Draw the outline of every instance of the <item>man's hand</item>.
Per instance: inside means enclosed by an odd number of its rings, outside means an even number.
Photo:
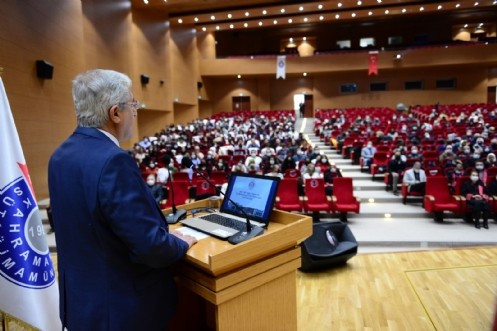
[[[175,230],[171,230],[170,233],[171,234],[184,241],[188,244],[189,248],[191,248],[196,242],[197,244],[197,239],[194,237],[189,235],[185,235],[179,231]]]

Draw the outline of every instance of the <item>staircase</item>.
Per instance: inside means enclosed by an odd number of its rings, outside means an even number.
[[[369,173],[360,171],[359,165],[353,165],[351,159],[345,159],[332,147],[321,141],[314,133],[314,119],[307,118],[303,120],[297,120],[296,129],[300,132],[315,146],[328,157],[329,162],[335,163],[341,171],[343,176],[353,178],[354,195],[361,200],[360,214],[348,214],[348,223],[356,238],[360,242],[359,250],[363,252],[409,250],[420,250],[461,246],[488,245],[497,245],[497,223],[491,222],[490,229],[482,232],[465,223],[459,218],[451,214],[444,215],[444,223],[435,223],[432,216],[423,209],[421,198],[409,197],[405,206],[400,195],[396,196],[390,191],[386,192],[383,176],[375,176],[374,181]],[[329,218],[333,215],[323,215],[320,221],[338,220],[338,216]]]

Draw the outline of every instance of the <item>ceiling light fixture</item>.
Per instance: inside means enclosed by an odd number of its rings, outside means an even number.
[[[362,5],[362,1],[360,0],[358,2],[357,0],[357,5],[360,6]]]
[[[356,17],[356,13],[352,13],[351,15],[352,17]]]
[[[198,17],[195,17],[194,20],[196,22],[198,22],[199,18],[198,20]]]
[[[227,16],[230,20],[232,18],[232,14],[230,13],[228,13]]]
[[[374,14],[372,13],[374,12],[370,11],[368,12],[368,16],[370,16]]]
[[[263,22],[261,21],[259,21],[258,25],[261,26],[263,25]]]
[[[403,8],[402,10],[402,14],[403,13],[407,12],[407,9]]]
[[[285,9],[283,7],[280,11],[282,14],[285,13]]]
[[[292,23],[294,21],[291,19],[292,18],[288,19],[288,23]]]
[[[220,30],[220,26],[216,26],[216,30]]]
[[[460,4],[458,3],[454,6],[457,8],[461,7],[460,6]]]
[[[276,25],[278,23],[277,20],[274,20],[273,23],[274,24]]]
[[[319,19],[319,20],[323,21],[321,20],[324,20],[324,16],[320,16]]]
[[[385,14],[389,14],[389,10],[387,10],[389,9],[385,10]]]
[[[442,5],[438,5],[437,10],[441,10],[443,8]]]
[[[266,9],[265,11],[264,9],[262,12],[263,15],[266,15],[267,13]]]
[[[245,16],[247,17],[251,14],[249,12],[245,12]]]
[[[320,11],[323,7],[323,5],[321,4],[320,5],[319,3],[318,8]]]
[[[337,5],[338,7],[342,7],[343,4],[340,2],[338,2]],[[497,0],[496,0],[496,1],[497,1]]]
[[[231,29],[235,28],[234,27],[233,23],[232,25],[231,23],[229,27],[231,28],[229,29]]]
[[[206,32],[205,31],[208,29],[206,27],[202,27],[202,31]]]
[[[213,14],[210,18],[211,20],[215,20],[215,16]]]
[[[183,23],[183,21],[180,17],[180,19],[178,19],[178,23],[181,24]]]
[[[147,0],[143,0],[144,4],[148,5],[149,1]]]
[[[480,3],[476,2],[475,1],[474,6],[478,6],[479,4]]]
[[[337,13],[335,16],[336,19],[339,19],[340,17],[339,13],[338,15]]]
[[[420,7],[419,11],[424,11],[424,7]]]
[[[241,79],[241,75],[239,73],[237,76],[238,79]]]
[[[304,71],[303,76],[306,77],[307,75],[306,71],[305,73]]]
[[[299,11],[303,11],[304,9],[303,5],[302,7],[301,5],[299,8]]]
[[[248,23],[245,22],[243,26],[246,28],[248,27]]]

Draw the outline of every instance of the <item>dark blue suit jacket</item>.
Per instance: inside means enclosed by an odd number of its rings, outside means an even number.
[[[57,243],[61,319],[70,330],[165,330],[167,323],[176,307],[176,289],[168,267],[182,258],[188,248],[187,243],[168,233],[167,223],[139,172],[137,165],[130,155],[121,149],[97,129],[80,127],[54,152],[49,163],[49,190]]]

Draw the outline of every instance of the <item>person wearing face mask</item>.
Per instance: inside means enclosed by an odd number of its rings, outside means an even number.
[[[489,198],[487,194],[487,190],[484,184],[480,179],[476,170],[473,170],[470,175],[470,180],[464,183],[461,189],[461,193],[466,199],[467,205],[471,211],[471,215],[474,223],[475,228],[480,229],[480,218],[483,218],[483,227],[488,230],[488,218],[490,210],[490,206],[488,202]]]
[[[425,170],[421,169],[421,163],[418,161],[416,161],[411,169],[406,170],[403,177],[403,182],[408,184],[408,192],[417,192],[424,197],[425,192],[426,178]]]
[[[475,163],[475,170],[480,180],[486,185],[487,183],[487,176],[488,178],[487,170],[485,169],[483,161],[480,160]]]
[[[334,163],[332,163],[328,169],[323,173],[323,177],[325,182],[325,191],[328,196],[332,196],[333,194],[333,179],[337,177],[343,177],[343,176],[339,168],[338,169]]]
[[[146,179],[146,183],[150,190],[154,198],[158,205],[161,205],[161,203],[165,198],[164,190],[162,186],[156,182],[156,176],[153,174],[149,174]]]
[[[391,187],[394,195],[398,195],[398,185],[399,179],[406,167],[406,162],[402,159],[401,152],[397,150],[392,158],[388,164],[388,182],[387,187]]]
[[[364,163],[363,164],[370,169],[370,168],[374,154],[376,153],[376,149],[373,145],[371,141],[369,141],[366,146],[363,147],[361,151],[361,156],[363,160]]]
[[[330,164],[327,157],[325,155],[321,155],[323,156],[319,159],[321,160],[316,161],[315,166],[320,168],[321,173],[324,173],[330,166]]]
[[[493,153],[489,153],[486,158],[485,167],[485,168],[489,169],[488,168],[497,166],[497,159],[495,154]]]
[[[447,169],[446,174],[446,175],[448,177],[449,187],[452,194],[453,192],[454,194],[457,183],[458,178],[465,176],[465,170],[463,164],[460,160],[456,160],[455,167],[451,169]]]
[[[416,146],[412,146],[410,151],[411,152],[407,154],[407,159],[409,159],[415,161],[422,161],[422,155],[419,151],[418,147]]]

